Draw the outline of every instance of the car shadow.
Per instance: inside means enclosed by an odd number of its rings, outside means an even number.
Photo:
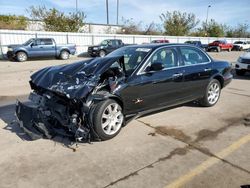
[[[81,52],[83,53],[79,53],[77,56],[77,57],[81,57],[90,58],[92,56],[88,56],[90,55],[86,52]]]
[[[16,134],[21,140],[28,141],[34,141],[36,140],[32,140],[22,129],[16,119],[15,110],[15,104],[9,104],[11,105],[1,106],[0,109],[0,120],[2,120],[6,125],[3,129],[12,133]],[[56,143],[60,143],[62,146],[73,150],[74,152],[75,148],[71,147],[75,144],[76,144],[75,140],[69,138],[64,136],[58,135],[57,135],[50,140],[54,141]],[[83,143],[89,143],[87,142],[80,142]]]
[[[186,107],[199,108],[205,108],[201,106],[200,105],[198,102],[199,101],[192,101],[194,102],[190,102],[174,106],[170,107],[166,107],[155,111],[144,114],[141,116],[139,117],[144,117],[152,115],[163,112],[165,111],[174,109],[182,107]]]
[[[250,74],[248,71],[247,74],[246,72],[244,76],[242,76],[234,75],[234,78],[232,79],[239,80],[250,80]]]

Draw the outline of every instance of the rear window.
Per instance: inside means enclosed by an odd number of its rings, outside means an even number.
[[[202,51],[198,49],[194,48],[186,47],[180,47],[182,58],[184,62],[184,65],[193,65],[197,64],[206,63],[210,61],[206,54]]]

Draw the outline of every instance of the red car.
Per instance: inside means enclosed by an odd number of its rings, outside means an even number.
[[[233,44],[229,43],[225,42],[227,41],[222,41],[219,40],[215,41],[211,43],[208,44],[208,51],[215,50],[218,52],[223,51],[221,50],[226,50],[230,52],[232,50],[233,46]]]
[[[152,40],[151,43],[169,43],[169,40],[161,39],[159,40]]]

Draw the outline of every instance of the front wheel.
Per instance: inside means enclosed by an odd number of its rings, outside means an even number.
[[[27,54],[24,52],[18,52],[16,55],[16,57],[17,61],[22,62],[26,61],[27,59]]]
[[[203,106],[208,107],[214,106],[218,101],[220,97],[221,87],[221,85],[219,81],[215,79],[214,79],[212,80],[211,80],[206,89],[204,97],[200,100],[200,104]]]
[[[95,107],[94,106],[93,119],[93,127],[95,131],[98,135],[101,140],[107,140],[112,138],[116,136],[120,131],[122,127],[124,120],[124,115],[123,115],[121,106],[115,101],[111,99],[107,99],[107,100],[97,103]]]
[[[102,49],[99,53],[100,58],[101,57],[105,57],[106,56],[106,52],[103,50]]]

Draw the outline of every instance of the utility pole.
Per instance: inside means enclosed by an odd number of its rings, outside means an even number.
[[[109,13],[108,4],[108,0],[106,0],[106,9],[107,21],[107,25],[109,25]]]
[[[116,23],[118,26],[119,22],[119,0],[117,0],[117,18]]]
[[[78,11],[78,0],[76,0],[75,4],[76,2],[76,14]]]
[[[205,28],[206,32],[205,30],[206,33],[205,34],[207,37],[207,27],[208,17],[209,9],[211,6],[210,4],[207,8],[207,12],[206,21],[206,27],[205,25],[206,29]]]

